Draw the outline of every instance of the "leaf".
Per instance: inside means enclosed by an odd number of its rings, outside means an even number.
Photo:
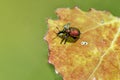
[[[120,80],[120,20],[118,17],[114,17],[112,14],[107,11],[100,11],[93,9],[91,9],[87,12],[85,12],[81,10],[77,7],[76,7],[72,9],[67,8],[63,8],[57,9],[57,11],[56,12],[59,18],[58,20],[54,20],[48,19],[48,24],[49,28],[47,33],[45,37],[46,42],[47,41],[49,49],[49,62],[55,66],[55,68],[58,72],[63,78],[63,80]],[[68,42],[65,43],[67,44],[60,44],[61,38],[57,37],[56,33],[58,33],[58,30],[55,28],[58,27],[61,31],[64,27],[63,26],[68,23],[70,23],[70,27],[74,27],[79,29],[81,33],[80,37],[77,41],[72,43]]]

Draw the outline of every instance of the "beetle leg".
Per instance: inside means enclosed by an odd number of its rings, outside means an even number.
[[[63,38],[60,43],[61,45],[62,43],[63,42],[65,38]]]
[[[69,34],[66,34],[64,44],[66,43],[69,36]]]
[[[67,41],[67,37],[64,42],[64,45]]]

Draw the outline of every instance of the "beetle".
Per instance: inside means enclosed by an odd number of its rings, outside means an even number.
[[[68,38],[72,38],[73,40],[77,40],[79,38],[80,34],[81,34],[79,29],[74,27],[70,27],[70,23],[68,23],[63,26],[64,27],[63,30],[59,30],[59,29],[60,28],[56,27],[57,28],[59,32],[57,33],[56,33],[58,37],[62,38],[61,42],[59,43],[62,44],[64,40],[64,44],[67,42]]]

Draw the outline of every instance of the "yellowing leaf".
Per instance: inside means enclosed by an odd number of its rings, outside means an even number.
[[[91,9],[87,12],[85,12],[76,7],[74,9],[64,8],[57,9],[57,11],[56,12],[59,18],[58,20],[54,20],[48,19],[48,25],[49,27],[48,32],[45,37],[45,39],[48,43],[49,49],[49,62],[54,65],[59,74],[62,75],[63,79],[64,80],[120,80],[120,19],[116,17],[115,17],[110,13],[106,11],[98,11],[94,9]],[[71,42],[66,42],[66,44],[60,44],[61,38],[57,37],[56,33],[58,33],[58,30],[55,28],[58,27],[61,31],[64,27],[63,26],[68,23],[70,23],[70,26],[73,27],[77,28],[80,30],[81,34],[79,39],[75,42],[69,43]]]

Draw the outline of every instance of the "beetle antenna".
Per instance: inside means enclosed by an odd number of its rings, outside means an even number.
[[[58,36],[55,36],[52,40],[56,39]],[[56,34],[58,33],[54,31],[55,35]]]
[[[59,31],[60,31],[58,27],[55,28]]]
[[[56,39],[58,36],[55,36],[52,40]]]
[[[56,35],[58,33],[54,31],[53,31]]]

